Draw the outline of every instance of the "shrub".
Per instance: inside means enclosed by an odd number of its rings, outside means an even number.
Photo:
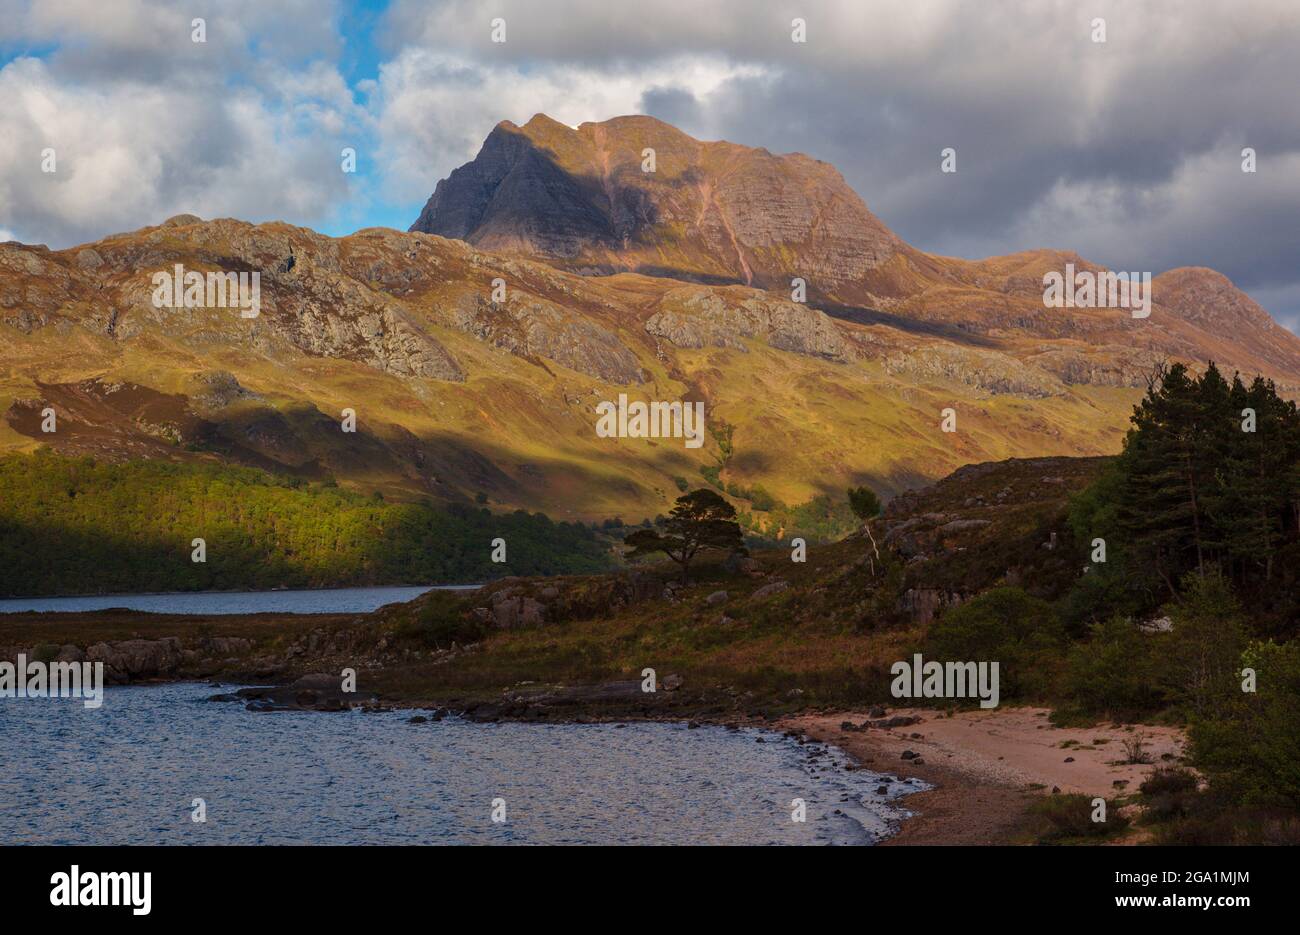
[[[481,640],[487,633],[487,626],[469,613],[466,602],[453,591],[431,591],[420,599],[421,603],[395,627],[394,635],[399,639],[415,642],[424,647],[442,649],[449,648],[453,641],[463,645]]]
[[[1189,813],[1197,795],[1197,780],[1194,774],[1188,770],[1177,767],[1166,767],[1155,770],[1140,786],[1145,808],[1144,817],[1147,822],[1158,823],[1185,816]]]
[[[1152,842],[1158,845],[1204,846],[1249,845],[1294,846],[1300,843],[1300,819],[1293,810],[1250,808],[1226,805],[1214,796],[1204,794],[1192,800],[1188,815],[1158,824]]]
[[[1107,563],[1090,565],[1086,573],[1077,578],[1058,604],[1058,612],[1067,633],[1073,637],[1083,637],[1092,626],[1117,616],[1135,619],[1144,615],[1152,603],[1149,592],[1137,586],[1124,564],[1112,558]]]
[[[1215,792],[1244,805],[1300,807],[1300,641],[1279,645],[1271,643],[1254,644],[1243,654],[1242,662],[1257,672],[1257,690],[1253,693],[1239,691],[1221,715],[1194,720],[1190,730],[1190,762],[1206,776]]]
[[[1147,745],[1146,734],[1140,731],[1130,737],[1122,740],[1121,745],[1125,753],[1124,763],[1132,765],[1151,763],[1151,753],[1146,749]]]
[[[1211,717],[1221,715],[1230,703],[1241,696],[1240,685],[1241,653],[1245,646],[1244,632],[1240,623],[1240,609],[1228,584],[1217,576],[1188,575],[1184,580],[1185,595],[1179,603],[1166,608],[1173,623],[1173,631],[1164,637],[1161,651],[1163,680],[1176,701],[1192,716]]]
[[[1145,796],[1190,792],[1195,791],[1197,784],[1195,774],[1185,768],[1177,767],[1162,767],[1153,771],[1140,785],[1140,791]]]
[[[775,510],[779,505],[778,501],[765,488],[760,485],[754,485],[748,492],[748,496],[755,510],[766,511],[764,512]]]
[[[1129,826],[1130,822],[1107,802],[1106,821],[1093,821],[1094,806],[1092,797],[1081,794],[1064,794],[1044,797],[1033,804],[1029,810],[1039,828],[1038,841],[1061,841],[1074,838],[1097,838],[1121,832]]]
[[[1156,660],[1151,637],[1141,632],[1131,619],[1117,617],[1091,627],[1089,639],[1071,648],[1067,657],[1064,688],[1081,711],[1093,715],[1111,714],[1121,719],[1157,708],[1164,698],[1155,683]]]
[[[946,612],[932,627],[928,639],[929,653],[943,661],[995,661],[999,663],[1000,694],[1004,698],[1045,694],[1059,665],[1065,636],[1050,604],[1027,594],[1019,588],[1004,587],[990,590]]]

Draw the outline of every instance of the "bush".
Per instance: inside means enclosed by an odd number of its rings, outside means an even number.
[[[1185,816],[1190,812],[1197,795],[1197,780],[1194,774],[1188,770],[1176,766],[1156,769],[1140,786],[1145,808],[1144,819],[1149,822],[1158,823]]]
[[[1256,670],[1257,690],[1253,693],[1239,691],[1221,715],[1194,720],[1190,732],[1190,762],[1206,776],[1214,790],[1233,802],[1255,806],[1300,807],[1300,642],[1294,641],[1285,644],[1255,643],[1242,655],[1240,664]]]
[[[1188,815],[1159,824],[1155,829],[1153,843],[1160,845],[1191,846],[1197,847],[1233,845],[1237,846],[1254,845],[1295,846],[1300,844],[1300,820],[1294,811],[1243,807],[1226,805],[1214,796],[1202,794],[1193,801]]]
[[[1164,698],[1156,685],[1156,657],[1153,651],[1153,639],[1140,631],[1133,620],[1115,617],[1105,623],[1092,626],[1088,640],[1071,648],[1067,657],[1064,688],[1079,710],[1089,715],[1111,715],[1119,719],[1126,719],[1159,707]]]
[[[1197,787],[1196,775],[1189,770],[1179,767],[1162,767],[1153,771],[1141,784],[1139,788],[1143,796],[1150,796],[1180,793],[1194,792]]]
[[[1081,794],[1063,794],[1045,797],[1034,803],[1029,810],[1039,827],[1038,840],[1059,842],[1067,839],[1096,838],[1123,832],[1131,823],[1113,807],[1113,803],[1107,803],[1106,821],[1093,821],[1094,806],[1092,797]]]
[[[748,496],[755,510],[768,512],[774,510],[779,506],[779,502],[764,488],[760,485],[754,485],[748,492]]]
[[[452,591],[431,591],[421,598],[411,614],[396,625],[393,633],[398,639],[414,642],[426,648],[447,649],[454,642],[463,645],[481,640],[487,633],[487,626],[471,614],[465,600]]]
[[[1118,560],[1109,560],[1104,564],[1090,564],[1087,572],[1075,580],[1058,604],[1058,613],[1068,634],[1073,637],[1080,637],[1086,634],[1090,627],[1116,616],[1141,619],[1152,604],[1149,592],[1136,586],[1126,567]]]
[[[1050,604],[1027,594],[1019,588],[1004,587],[990,590],[948,611],[932,626],[928,639],[928,652],[943,661],[995,661],[999,663],[1000,694],[1002,698],[1045,695],[1053,681],[1052,676],[1059,668],[1065,635]]]
[[[1226,707],[1241,696],[1240,681],[1241,653],[1245,646],[1245,637],[1240,621],[1240,609],[1228,583],[1217,576],[1187,575],[1183,583],[1185,594],[1179,603],[1165,608],[1173,623],[1173,631],[1165,636],[1161,652],[1163,679],[1173,697],[1189,716],[1214,717],[1223,714]]]

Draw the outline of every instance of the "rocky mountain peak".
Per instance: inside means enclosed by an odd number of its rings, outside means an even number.
[[[788,288],[793,276],[805,279],[814,294],[852,298],[864,276],[905,246],[868,209],[833,167],[802,154],[780,155],[727,142],[702,142],[655,118],[632,115],[570,128],[540,113],[521,127],[504,121],[491,131],[477,157],[440,182],[411,230],[462,239],[485,249],[529,255],[581,272],[631,271],[692,281]]]

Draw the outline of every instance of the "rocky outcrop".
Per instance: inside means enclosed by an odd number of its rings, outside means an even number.
[[[522,595],[513,595],[510,590],[493,592],[491,599],[491,618],[498,629],[513,629],[517,627],[535,626],[545,621],[546,606],[534,598]]]
[[[1006,354],[974,350],[950,345],[932,345],[908,352],[895,352],[886,356],[882,362],[887,373],[903,374],[928,380],[954,380],[993,394],[1005,394],[1036,398],[1044,398],[1065,393],[1065,386],[1049,373],[1025,364]]]
[[[782,580],[776,580],[755,590],[750,596],[750,600],[754,602],[762,601],[767,598],[788,590],[790,586],[788,581]]]
[[[529,298],[512,298],[501,304],[495,304],[482,295],[463,294],[451,312],[450,323],[457,328],[495,346],[521,357],[543,357],[576,371],[610,382],[623,385],[642,382],[642,371],[636,356],[608,329],[544,300]]]
[[[559,579],[554,583],[541,583],[534,579],[504,578],[476,593],[477,605],[471,611],[475,618],[490,628],[507,630],[540,625],[549,622],[592,619],[629,606],[652,600],[673,600],[682,586],[677,580],[667,581],[651,573],[635,570],[622,573],[572,579]],[[416,609],[424,602],[418,597],[409,607]]]
[[[13,662],[21,653],[29,660],[103,664],[105,683],[120,684],[206,675],[226,665],[238,665],[248,660],[254,647],[251,640],[240,637],[205,637],[184,640],[178,637],[166,637],[159,639],[139,638],[94,642],[82,647],[72,644],[54,646],[0,647],[0,658]]]
[[[745,339],[760,338],[776,349],[842,362],[854,360],[860,355],[835,322],[822,312],[799,303],[778,301],[753,295],[731,305],[719,292],[695,289],[679,289],[665,295],[658,310],[645,324],[646,332],[682,348],[725,347],[745,351]]]
[[[176,673],[184,659],[180,639],[173,637],[156,640],[135,639],[110,643],[102,642],[91,645],[86,649],[85,660],[92,663],[104,662],[107,682],[116,683],[168,677]]]
[[[1054,601],[1078,579],[1082,545],[1073,539],[1068,517],[1070,497],[1097,479],[1107,460],[1098,458],[1038,458],[965,465],[940,482],[893,497],[879,521],[885,534],[877,534],[882,549],[888,549],[904,562],[903,582],[891,599],[894,614],[901,620],[923,627],[954,606],[990,588],[1019,587],[1037,597]]]
[[[273,353],[279,341],[310,355],[355,360],[394,375],[460,381],[465,377],[456,359],[392,296],[372,289],[343,272],[337,243],[329,238],[283,224],[255,225],[229,220],[207,222],[187,215],[183,224],[169,222],[135,236],[122,235],[77,251],[62,262],[52,262],[38,250],[0,247],[0,317],[26,333],[64,319],[120,342],[132,340],[151,324],[171,333],[190,332],[203,342],[242,342]],[[232,295],[223,308],[157,306],[154,301],[153,274],[162,271],[170,274],[177,263],[188,273],[258,273],[260,314],[247,320]],[[4,272],[17,273],[27,284],[21,290]],[[4,313],[7,308],[22,309],[17,315]]]
[[[1045,350],[1028,358],[1029,363],[1054,376],[1063,384],[1142,388],[1163,358],[1154,352],[1137,349],[1107,346],[1103,348],[1091,349],[1065,348]]]
[[[244,388],[235,376],[228,371],[218,370],[195,374],[191,379],[190,399],[201,407],[209,409],[221,409],[239,400],[258,399],[258,395]]]
[[[466,376],[451,353],[399,309],[378,304],[343,305],[349,313],[343,314],[312,303],[301,308],[293,318],[275,320],[278,327],[297,347],[315,356],[358,359],[378,369],[401,376],[413,376],[460,382]]]
[[[305,710],[335,712],[346,711],[357,705],[373,705],[379,697],[372,692],[346,690],[341,676],[324,673],[311,673],[300,677],[286,685],[243,688],[232,694],[217,694],[208,699],[214,701],[244,701],[247,710],[262,713],[281,711]]]
[[[927,625],[935,619],[943,609],[958,605],[963,599],[961,594],[930,588],[915,588],[906,590],[899,599],[896,610],[907,617],[914,625]]]

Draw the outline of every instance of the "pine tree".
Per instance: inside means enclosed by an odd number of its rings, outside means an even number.
[[[1129,576],[1136,581],[1150,573],[1176,598],[1180,590],[1175,583],[1188,571],[1224,574],[1245,596],[1262,600],[1275,590],[1280,556],[1294,553],[1300,542],[1300,418],[1294,402],[1280,399],[1272,382],[1258,377],[1247,387],[1237,374],[1229,385],[1212,362],[1200,377],[1193,377],[1184,365],[1177,363],[1154,374],[1144,399],[1135,407],[1130,430],[1108,489],[1116,492],[1115,525]]]
[[[679,497],[669,515],[662,533],[654,528],[638,530],[625,537],[624,543],[632,548],[626,557],[637,558],[662,552],[681,566],[682,581],[687,582],[690,563],[698,552],[709,549],[743,553],[745,549],[742,531],[735,520],[736,512],[732,505],[713,491],[701,488]]]
[[[1198,449],[1197,415],[1201,408],[1197,385],[1183,364],[1177,362],[1166,371],[1158,372],[1149,385],[1148,394],[1135,409],[1122,457],[1126,481],[1118,516],[1120,528],[1136,557],[1147,562],[1174,596],[1177,592],[1174,583],[1188,563],[1189,552],[1195,566],[1203,569],[1204,555],[1202,505],[1197,497],[1202,493],[1202,457]]]

